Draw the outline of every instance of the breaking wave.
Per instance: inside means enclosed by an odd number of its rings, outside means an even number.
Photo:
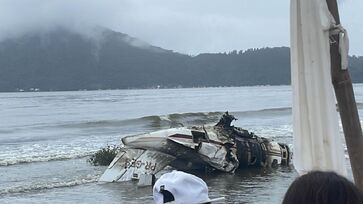
[[[225,111],[217,111],[215,112],[196,112],[176,113],[164,115],[156,115],[146,116],[142,117],[123,120],[103,120],[93,121],[79,122],[59,125],[56,127],[69,128],[85,128],[108,127],[133,126],[148,126],[156,128],[168,128],[168,127],[180,124],[189,125],[200,125],[217,122],[220,117]],[[262,115],[267,116],[285,115],[292,114],[292,107],[280,107],[278,108],[273,108],[253,110],[241,111],[232,111],[231,114],[242,120],[245,117],[257,117]],[[358,109],[363,109],[363,103],[357,103]]]
[[[94,151],[84,152],[80,152],[75,154],[63,153],[65,154],[45,155],[38,155],[40,156],[27,155],[19,157],[13,157],[2,159],[0,159],[0,166],[7,166],[12,165],[29,163],[38,162],[42,162],[55,161],[72,159],[83,158],[92,155],[96,150]]]
[[[186,113],[177,113],[165,115],[156,115],[146,116],[138,118],[123,120],[109,120],[89,121],[77,123],[59,125],[58,127],[69,128],[84,128],[107,127],[116,127],[128,125],[134,125],[132,126],[141,125],[149,125],[157,127],[169,126],[175,123],[180,123],[193,124],[197,125],[206,124],[210,122],[216,122],[224,112],[188,112]],[[250,116],[257,116],[265,114],[287,114],[291,113],[291,107],[283,107],[281,108],[276,108],[257,110],[246,111],[234,112],[230,112],[238,117]]]
[[[282,107],[278,108],[274,108],[266,109],[254,110],[238,112],[232,112],[235,116],[239,118],[244,118],[242,117],[248,116],[249,117],[254,116],[269,115],[278,115],[291,114],[292,108],[290,107]]]
[[[59,160],[64,160],[87,157],[91,155],[101,147],[107,145],[110,140],[105,135],[101,135],[105,127],[114,128],[119,134],[112,136],[113,140],[112,144],[116,144],[123,135],[130,135],[143,133],[173,127],[200,125],[212,125],[216,123],[224,112],[191,112],[189,113],[177,113],[165,115],[154,115],[125,120],[109,120],[89,121],[70,124],[62,124],[57,126],[60,128],[70,128],[74,129],[91,128],[95,128],[99,129],[100,134],[92,137],[88,136],[80,137],[66,145],[61,140],[61,143],[37,143],[40,141],[33,141],[29,143],[21,143],[13,144],[18,147],[10,147],[5,144],[0,152],[0,166],[5,166],[29,163],[38,162],[45,162]],[[258,110],[234,112],[230,113],[241,119],[247,117],[258,117],[262,115],[278,115],[291,114],[291,108],[288,107],[284,108],[279,108]]]
[[[110,137],[90,137],[76,138],[75,140],[64,143],[64,140],[52,142],[53,143],[22,143],[11,145],[0,145],[0,166],[5,166],[37,162],[43,162],[74,159],[86,157],[91,155],[102,147],[106,146],[110,142],[116,145],[120,138],[119,136],[114,136],[114,142],[110,141]]]
[[[27,185],[21,186],[15,186],[0,189],[0,196],[11,194],[23,193],[35,191],[52,189],[56,188],[60,188],[69,187],[80,185],[97,182],[99,177],[99,175],[88,175],[84,178],[79,178],[72,180],[66,181],[62,181],[47,183],[35,183]]]

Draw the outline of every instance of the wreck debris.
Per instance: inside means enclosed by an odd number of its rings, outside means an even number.
[[[228,128],[232,127],[231,124],[234,120],[237,120],[234,116],[229,114],[228,111],[224,113],[219,121],[215,126],[218,126],[224,128]]]
[[[237,119],[232,115],[226,112],[215,126],[196,126],[189,128],[184,127],[168,129],[135,136],[130,136],[122,138],[122,142],[124,146],[99,180],[102,181],[110,182],[119,181],[125,181],[133,179],[150,178],[146,175],[154,175],[167,166],[180,170],[189,170],[193,169],[210,170],[212,169],[229,173],[233,173],[237,168],[256,167],[269,167],[277,165],[289,165],[291,158],[291,151],[287,145],[278,143],[266,138],[256,136],[255,134],[241,128],[232,126],[231,122]]]

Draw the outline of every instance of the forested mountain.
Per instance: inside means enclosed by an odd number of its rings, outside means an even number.
[[[290,63],[289,48],[285,47],[274,48],[252,49],[244,51],[233,51],[229,53],[203,54],[192,56],[182,54],[149,45],[127,35],[102,28],[96,36],[87,36],[68,31],[64,29],[60,29],[40,34],[33,34],[6,40],[0,41],[0,91],[29,90],[36,87],[42,91],[57,90],[106,89],[169,87],[237,86],[250,85],[271,85],[290,84]],[[352,77],[355,82],[363,82],[363,57],[352,57],[350,60]]]

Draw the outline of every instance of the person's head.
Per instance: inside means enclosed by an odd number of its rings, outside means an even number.
[[[186,173],[179,171],[172,171],[174,172],[167,173],[161,176],[156,182],[153,188],[153,196],[155,204],[161,204],[171,202],[179,204],[195,204],[210,203],[216,201],[224,200],[224,198],[210,199],[208,195],[208,188],[205,182],[201,179],[191,174]]]
[[[363,204],[363,195],[355,185],[344,177],[332,172],[313,171],[299,177],[292,183],[287,191],[283,200],[282,204]]]

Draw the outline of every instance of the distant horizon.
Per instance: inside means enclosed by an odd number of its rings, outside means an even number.
[[[215,89],[222,88],[231,88],[250,87],[261,87],[280,86],[291,86],[291,84],[282,84],[280,85],[251,85],[231,86],[215,86],[195,87],[171,87],[155,88],[149,87],[151,88],[125,88],[105,89],[90,89],[70,90],[56,90],[52,91],[48,90],[43,91],[41,90],[33,91],[29,90],[27,91],[0,91],[0,94],[15,93],[42,93],[51,92],[49,93],[56,92],[77,92],[84,91],[88,92],[99,91],[103,91],[132,90],[159,90],[188,89],[196,89],[213,88],[217,88]],[[357,83],[351,83],[354,85],[363,85],[363,82],[359,82]]]
[[[122,33],[102,29],[97,38],[86,38],[81,34],[75,34],[66,30],[55,30],[55,32],[32,35],[0,43],[0,91],[12,91],[85,90],[142,88],[209,87],[221,87],[261,85],[273,85],[290,84],[291,80],[290,59],[290,50],[287,46],[279,47],[252,48],[245,50],[232,50],[227,52],[211,53],[202,53],[198,55],[188,55],[154,46]],[[350,64],[351,77],[354,82],[363,82],[363,57],[350,57]]]

